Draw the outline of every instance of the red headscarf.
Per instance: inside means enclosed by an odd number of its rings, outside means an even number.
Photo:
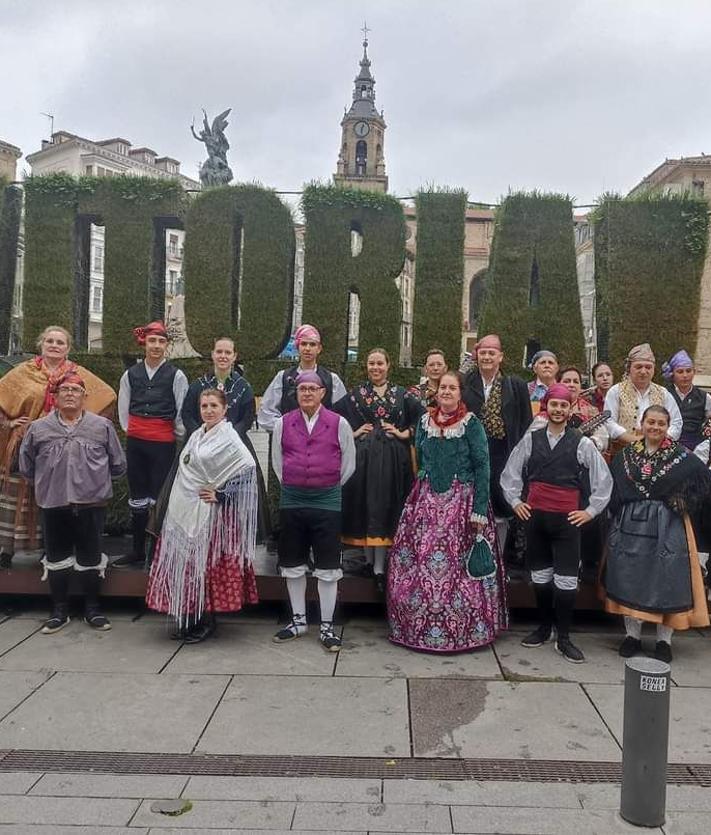
[[[62,385],[66,383],[78,386],[86,391],[86,385],[84,381],[77,372],[73,370],[68,370],[58,381],[56,387],[58,389]]]
[[[567,387],[561,383],[554,383],[549,387],[544,396],[541,403],[543,409],[545,409],[550,399],[565,400],[572,404],[574,401],[574,396]]]
[[[42,414],[49,414],[55,406],[56,396],[56,391],[61,381],[68,375],[76,372],[76,364],[69,360],[64,360],[55,371],[50,371],[46,366],[42,357],[39,356],[34,359],[34,363],[48,379],[46,385],[42,410]]]
[[[157,335],[169,339],[168,333],[163,322],[159,321],[155,321],[143,326],[135,328],[134,327],[133,334],[138,344],[142,346],[145,345],[146,339],[149,335]]]

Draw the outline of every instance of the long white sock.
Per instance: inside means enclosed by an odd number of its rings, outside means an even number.
[[[666,643],[671,644],[672,634],[673,636],[674,629],[666,626],[662,624],[657,624],[656,630],[657,634],[657,641],[661,641]]]
[[[375,548],[371,546],[364,546],[364,550],[365,560],[366,565],[374,565],[374,556]]]
[[[305,575],[298,577],[286,578],[287,590],[294,618],[306,624],[306,597],[307,579]]]
[[[321,618],[321,622],[332,622],[337,598],[338,581],[326,581],[319,578],[317,586],[318,590]]]
[[[640,640],[642,631],[642,620],[629,616],[624,616],[624,623],[627,636]]]
[[[383,574],[385,571],[385,565],[387,550],[387,546],[377,546],[373,548],[374,554],[374,574]]]
[[[503,555],[505,546],[509,523],[507,519],[503,518],[496,518],[495,523],[496,538],[500,555]]]

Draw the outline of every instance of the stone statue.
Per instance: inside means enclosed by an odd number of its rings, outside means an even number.
[[[214,118],[211,128],[204,108],[203,128],[198,135],[194,128],[194,119],[191,125],[191,131],[195,139],[205,144],[208,158],[200,167],[199,174],[203,187],[226,185],[233,179],[233,174],[227,162],[227,151],[230,147],[224,131],[228,123],[226,118],[232,110],[231,107]]]

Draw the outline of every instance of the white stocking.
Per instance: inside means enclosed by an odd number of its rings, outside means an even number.
[[[656,630],[657,632],[657,641],[666,642],[664,643],[670,644],[674,630],[673,629],[662,624],[657,624]]]
[[[294,619],[306,623],[306,597],[307,579],[305,574],[298,577],[287,577],[286,580],[287,589]]]
[[[627,636],[631,637],[637,640],[641,640],[642,626],[642,621],[636,618],[629,616],[624,616],[625,629]]]
[[[333,581],[326,581],[318,578],[318,590],[321,618],[321,622],[332,622],[337,598],[338,583]]]
[[[374,554],[374,574],[384,574],[385,570],[385,565],[387,550],[387,546],[377,546],[373,548]]]

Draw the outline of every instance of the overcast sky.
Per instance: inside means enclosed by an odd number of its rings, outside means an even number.
[[[258,180],[279,190],[298,190],[311,179],[329,179],[335,169],[343,108],[349,105],[361,50],[363,16],[367,18],[377,106],[384,109],[386,121],[385,157],[391,192],[402,197],[429,183],[465,187],[472,201],[495,202],[511,188],[562,191],[587,204],[605,190],[626,191],[666,158],[711,152],[711,2],[707,0],[441,0],[206,0],[91,0],[0,0],[0,137],[31,154],[50,133],[43,111],[55,114],[55,127],[95,139],[119,136],[181,160],[184,173],[196,177],[203,148],[190,136],[189,125],[204,106],[211,117],[231,105],[231,164],[237,180]]]

